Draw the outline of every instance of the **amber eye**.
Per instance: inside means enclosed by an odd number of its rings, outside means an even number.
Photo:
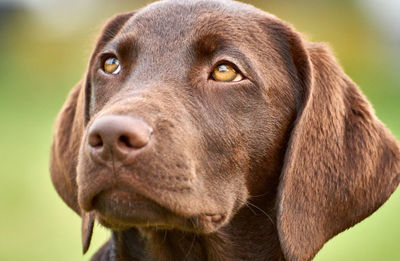
[[[238,72],[237,71],[232,65],[226,64],[221,64],[217,66],[216,66],[213,71],[212,73],[212,77],[215,81],[232,82],[236,82],[242,80],[243,78],[242,74]]]
[[[103,70],[107,73],[113,74],[117,74],[120,72],[121,68],[120,63],[118,59],[114,57],[109,57],[111,58],[107,58],[103,63]]]

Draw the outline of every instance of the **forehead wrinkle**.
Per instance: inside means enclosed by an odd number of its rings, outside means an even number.
[[[204,14],[197,19],[196,24],[196,30],[198,35],[203,35],[212,33],[222,36],[227,35],[240,38],[244,36],[249,31],[249,27],[252,23],[249,16],[245,17],[239,14],[224,13],[217,11],[213,11]]]
[[[225,48],[230,49],[242,49],[238,47],[251,46],[252,38],[251,36],[253,28],[253,22],[248,19],[242,22],[243,17],[239,15],[226,14],[221,14],[218,12],[212,12],[203,15],[199,18],[193,31],[194,31],[196,36],[192,44],[192,48],[199,54],[208,55],[215,53],[217,51]],[[250,41],[249,45],[243,44]],[[249,50],[241,50],[242,52]]]
[[[132,32],[122,32],[114,42],[114,45],[115,43],[117,49],[122,50],[129,50],[133,49],[135,48],[133,47],[137,45],[136,34]]]

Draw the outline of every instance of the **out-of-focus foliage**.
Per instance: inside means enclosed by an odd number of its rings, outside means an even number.
[[[91,1],[86,7],[92,10],[86,18],[65,30],[63,23],[58,23],[54,26],[37,19],[29,9],[17,8],[6,9],[0,2],[0,191],[0,260],[87,260],[107,238],[109,232],[99,226],[95,228],[94,243],[87,256],[81,257],[80,240],[80,219],[61,200],[52,187],[48,171],[49,152],[53,121],[69,90],[83,76],[94,40],[105,20],[115,13],[144,6],[145,1]],[[277,1],[255,1],[249,1],[260,8],[270,12],[291,23],[311,40],[329,42],[347,73],[361,88],[375,107],[377,114],[396,136],[400,137],[400,102],[399,68],[394,59],[395,55],[374,23],[362,9],[351,1]],[[330,241],[314,259],[319,261],[336,260],[400,260],[400,206],[399,193],[395,193],[378,212],[360,224]],[[72,23],[76,18],[72,10],[69,15]]]

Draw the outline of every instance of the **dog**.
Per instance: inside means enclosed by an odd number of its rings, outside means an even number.
[[[400,179],[400,148],[393,136],[377,118],[370,104],[357,86],[343,71],[326,44],[309,42],[290,25],[274,16],[244,3],[221,0],[167,0],[148,5],[142,9],[118,15],[108,21],[95,46],[84,78],[73,88],[56,120],[51,152],[50,167],[52,181],[61,198],[82,218],[82,243],[84,252],[88,250],[95,220],[112,231],[112,238],[92,257],[94,261],[132,260],[311,260],[330,238],[366,218],[382,205],[398,186]]]

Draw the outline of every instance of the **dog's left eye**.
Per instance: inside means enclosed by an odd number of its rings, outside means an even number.
[[[243,76],[234,66],[227,63],[222,63],[215,67],[211,75],[212,77],[215,81],[232,82],[237,82],[243,79]]]
[[[103,70],[107,73],[113,74],[117,74],[120,72],[121,68],[121,67],[120,63],[118,59],[114,57],[109,57],[111,58],[107,58],[103,63]]]

